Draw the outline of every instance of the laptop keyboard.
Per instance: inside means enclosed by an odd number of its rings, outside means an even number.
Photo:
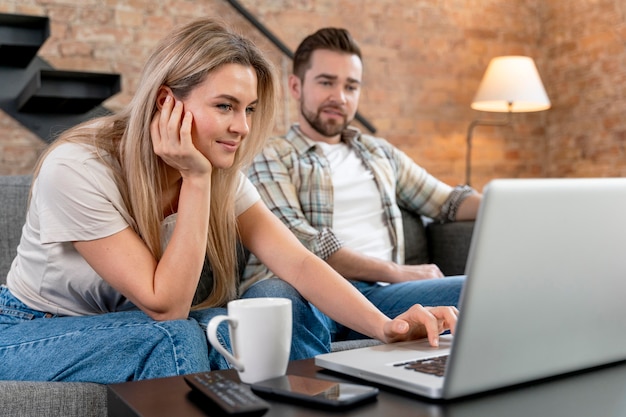
[[[448,357],[448,355],[411,361],[394,364],[394,366],[399,367],[404,367],[404,369],[425,373],[441,377],[445,376],[444,375],[445,369]]]

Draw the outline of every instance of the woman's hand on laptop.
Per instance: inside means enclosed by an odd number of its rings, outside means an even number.
[[[449,330],[454,333],[459,312],[457,308],[452,306],[427,307],[417,304],[384,325],[384,330],[385,338],[384,342],[389,343],[428,337],[431,346],[437,347],[439,343],[439,335],[444,331]]]

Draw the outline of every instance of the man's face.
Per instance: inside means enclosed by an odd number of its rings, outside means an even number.
[[[357,110],[360,92],[362,73],[362,62],[358,56],[326,50],[315,50],[311,56],[311,66],[305,73],[303,82],[293,75],[290,81],[292,95],[299,101],[300,109],[300,124],[305,134],[315,140],[334,142],[339,140],[341,131],[345,129],[354,118]]]

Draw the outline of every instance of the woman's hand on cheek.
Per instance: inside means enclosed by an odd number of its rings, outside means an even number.
[[[161,110],[157,111],[151,123],[150,128],[153,147],[154,152],[167,164],[180,172],[182,176],[190,176],[210,174],[212,169],[211,162],[193,145],[192,134],[193,116],[190,111],[184,112],[182,101],[176,100],[169,94],[164,101]]]

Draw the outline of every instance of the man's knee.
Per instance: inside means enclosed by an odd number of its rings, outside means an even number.
[[[284,280],[277,278],[270,278],[268,279],[262,280],[254,284],[246,291],[242,294],[242,298],[271,297],[282,297],[292,299],[292,301],[301,299],[302,297],[296,289]]]

